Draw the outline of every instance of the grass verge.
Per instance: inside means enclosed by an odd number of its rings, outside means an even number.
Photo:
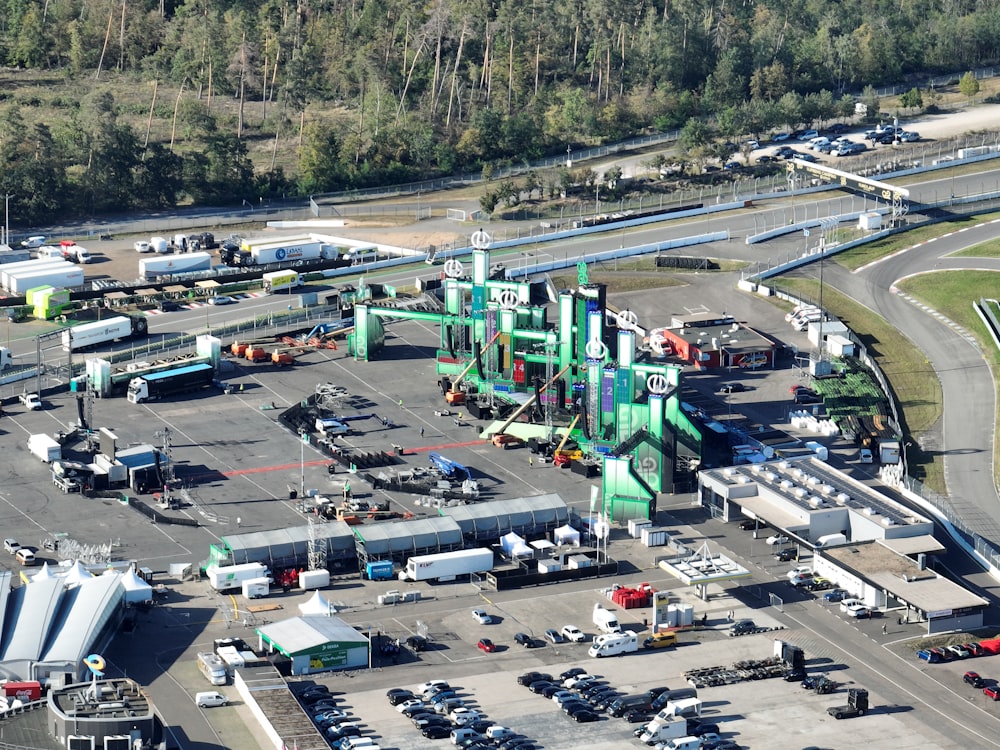
[[[949,257],[982,257],[993,258],[1000,257],[1000,241],[993,240],[951,254]]]

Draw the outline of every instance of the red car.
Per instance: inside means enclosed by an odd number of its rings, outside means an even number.
[[[992,686],[983,688],[984,695],[993,700],[996,701],[1000,700],[1000,686]]]
[[[490,639],[484,638],[478,641],[477,647],[487,653],[493,653],[496,649],[495,645]]]

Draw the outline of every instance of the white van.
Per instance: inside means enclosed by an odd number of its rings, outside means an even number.
[[[823,313],[818,311],[803,314],[792,320],[792,327],[797,331],[801,332],[806,330],[810,323],[819,323],[823,318]]]
[[[480,736],[480,734],[471,728],[457,728],[452,731],[450,737],[452,744],[459,745],[465,740],[475,738]]]
[[[15,554],[15,558],[17,562],[24,566],[31,566],[36,564],[36,557],[34,553],[31,549],[22,546]]]
[[[668,741],[664,746],[664,750],[700,750],[703,745],[702,738],[694,736],[687,736]]]
[[[207,691],[205,692],[198,692],[195,697],[195,701],[199,708],[224,706],[228,704],[228,697],[217,691]]]

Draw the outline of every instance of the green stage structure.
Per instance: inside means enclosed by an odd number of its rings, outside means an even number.
[[[439,324],[441,339],[436,361],[442,391],[462,389],[471,414],[479,416],[479,409],[503,416],[518,408],[535,424],[543,424],[550,440],[558,441],[557,430],[566,433],[584,455],[579,467],[601,466],[602,510],[612,521],[654,517],[657,494],[672,491],[678,474],[686,475],[688,466],[701,460],[701,433],[680,407],[681,369],[674,365],[640,360],[641,329],[630,311],[608,312],[605,286],[588,281],[585,264],[578,266],[578,289],[558,293],[556,323],[549,325],[546,308],[531,304],[531,284],[489,278],[490,256],[485,246],[472,250],[472,277],[465,277],[464,265],[453,258],[445,264],[444,313],[415,312],[359,303],[355,308],[355,328],[349,347],[356,360],[363,361],[376,357],[384,345],[383,318],[421,320]],[[488,429],[492,432],[517,431],[518,423],[508,419]]]

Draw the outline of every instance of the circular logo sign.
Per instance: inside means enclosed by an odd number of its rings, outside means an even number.
[[[665,393],[669,386],[667,379],[664,375],[656,373],[658,374],[652,374],[647,378],[646,385],[650,393],[659,395]]]
[[[616,314],[616,321],[619,328],[627,330],[636,328],[638,320],[637,314],[630,310],[622,310]]]
[[[591,359],[604,359],[607,353],[607,347],[603,342],[597,339],[592,339],[586,343],[585,350],[587,357]]]
[[[286,252],[285,248],[278,248],[275,252],[275,256],[277,260],[284,260],[286,256]]]
[[[518,294],[513,290],[507,289],[502,291],[499,297],[499,302],[502,309],[509,310],[515,309],[519,301]]]
[[[658,470],[659,466],[658,461],[654,458],[650,456],[643,458],[636,462],[636,467],[639,472],[646,474],[655,474]]]
[[[462,276],[464,272],[464,267],[460,260],[450,259],[444,263],[444,271],[447,276],[451,278],[457,278]]]
[[[491,243],[491,238],[486,232],[480,229],[473,233],[471,237],[471,243],[474,248],[480,250],[487,249]]]
[[[83,661],[83,662],[94,676],[102,676],[106,665],[103,657],[98,654],[89,654]]]

